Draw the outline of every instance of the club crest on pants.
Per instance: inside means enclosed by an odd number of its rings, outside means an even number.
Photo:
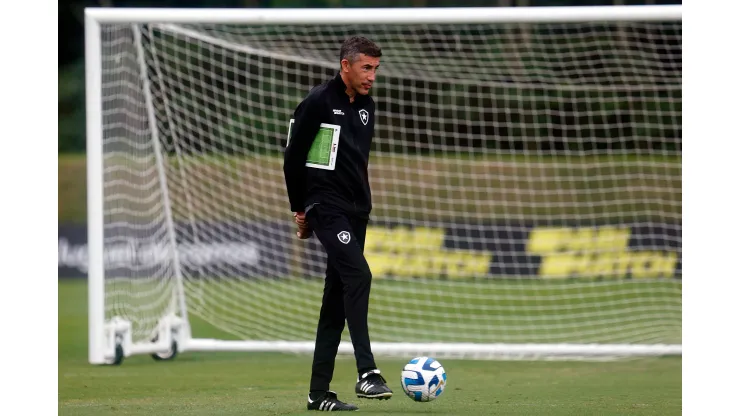
[[[348,244],[350,241],[350,233],[346,231],[341,231],[341,232],[337,234],[339,241],[344,244]]]

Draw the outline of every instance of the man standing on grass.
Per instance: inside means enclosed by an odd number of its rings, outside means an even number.
[[[371,197],[368,179],[368,160],[374,128],[375,103],[368,93],[375,79],[381,56],[381,49],[369,39],[357,36],[346,39],[340,50],[340,71],[334,78],[312,89],[294,111],[294,122],[284,157],[284,173],[291,210],[298,225],[297,236],[303,240],[315,234],[324,247],[328,258],[322,304],[316,336],[307,409],[323,411],[358,410],[356,406],[342,402],[329,388],[333,375],[336,357],[346,319],[355,353],[358,375],[355,391],[359,398],[388,399],[393,395],[376,366],[371,349],[367,319],[372,274],[364,255],[365,235],[371,209]],[[323,123],[339,129],[338,143],[334,146],[329,139],[315,149],[311,147]],[[312,161],[306,167],[310,150]]]

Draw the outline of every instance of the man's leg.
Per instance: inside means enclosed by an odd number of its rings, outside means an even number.
[[[317,329],[310,386],[311,394],[317,397],[322,393],[328,391],[333,375],[336,356],[341,339],[341,335],[345,324],[345,316],[342,283],[336,270],[330,259],[327,266],[322,305]]]
[[[337,271],[343,285],[344,293],[344,309],[347,322],[354,349],[358,370],[376,368],[370,345],[367,320],[371,278],[370,270],[363,253],[362,244],[364,244],[365,230],[361,229],[361,236],[357,235],[349,219],[345,214],[325,205],[316,205],[306,216],[315,234],[326,250],[329,260]]]
[[[367,279],[357,282],[349,282],[352,283],[360,283],[354,287],[355,293],[352,294],[346,293],[345,303],[351,299],[353,302],[351,305],[354,310],[351,311],[345,306],[347,316],[353,315],[358,317],[359,324],[363,332],[357,335],[361,338],[358,344],[363,348],[357,349],[358,345],[354,344],[355,335],[350,331],[353,341],[358,373],[361,374],[376,368],[376,366],[370,344],[368,323],[367,320],[369,312],[369,299],[372,281],[372,276],[368,265],[364,255],[364,250],[367,224],[367,220],[351,219],[350,222],[354,236],[359,247],[362,258],[362,262],[367,269]]]

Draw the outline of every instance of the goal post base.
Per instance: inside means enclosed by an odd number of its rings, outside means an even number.
[[[380,342],[371,344],[374,354],[381,356],[407,357],[425,355],[443,358],[482,359],[589,359],[624,357],[674,356],[682,356],[682,346],[665,344],[645,345],[617,344],[503,344],[453,343],[389,343]],[[310,341],[236,341],[194,338],[182,345],[181,351],[261,352],[277,352],[302,354],[314,352],[314,343]],[[339,347],[338,354],[353,354],[353,345],[348,342],[342,342]]]
[[[112,318],[104,324],[104,331],[105,335],[103,356],[106,364],[120,364],[124,358],[134,355],[145,354],[157,355],[162,359],[167,359],[174,355],[181,345],[186,343],[190,333],[189,325],[178,316],[171,314],[161,319],[151,337],[151,341],[133,341],[131,321],[117,316]]]
[[[378,342],[371,345],[376,356],[393,357],[431,356],[438,358],[489,360],[597,360],[627,358],[672,356],[682,356],[682,346],[671,344],[637,345],[627,344],[515,344],[443,343],[394,343]],[[156,355],[161,359],[171,359],[176,352],[274,352],[294,354],[311,354],[314,350],[314,341],[272,341],[226,340],[199,338],[188,338],[189,327],[176,317],[172,319],[163,319],[157,338],[152,342],[134,343],[130,341],[130,322],[116,318],[107,324],[106,328],[116,329],[116,337],[111,337],[107,345],[105,356],[108,364],[116,364],[116,346],[120,345],[124,357],[146,354]],[[341,342],[337,354],[344,355],[352,355],[354,350],[351,342]],[[176,347],[173,352],[173,341]]]

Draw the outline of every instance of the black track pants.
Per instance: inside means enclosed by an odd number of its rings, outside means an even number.
[[[367,224],[367,220],[350,216],[346,213],[326,205],[315,205],[306,215],[308,223],[325,249],[328,259],[322,305],[317,330],[311,377],[310,390],[328,391],[333,374],[336,357],[346,319],[354,350],[358,370],[376,368],[371,349],[367,323],[369,298],[371,283],[371,273],[363,253]]]

